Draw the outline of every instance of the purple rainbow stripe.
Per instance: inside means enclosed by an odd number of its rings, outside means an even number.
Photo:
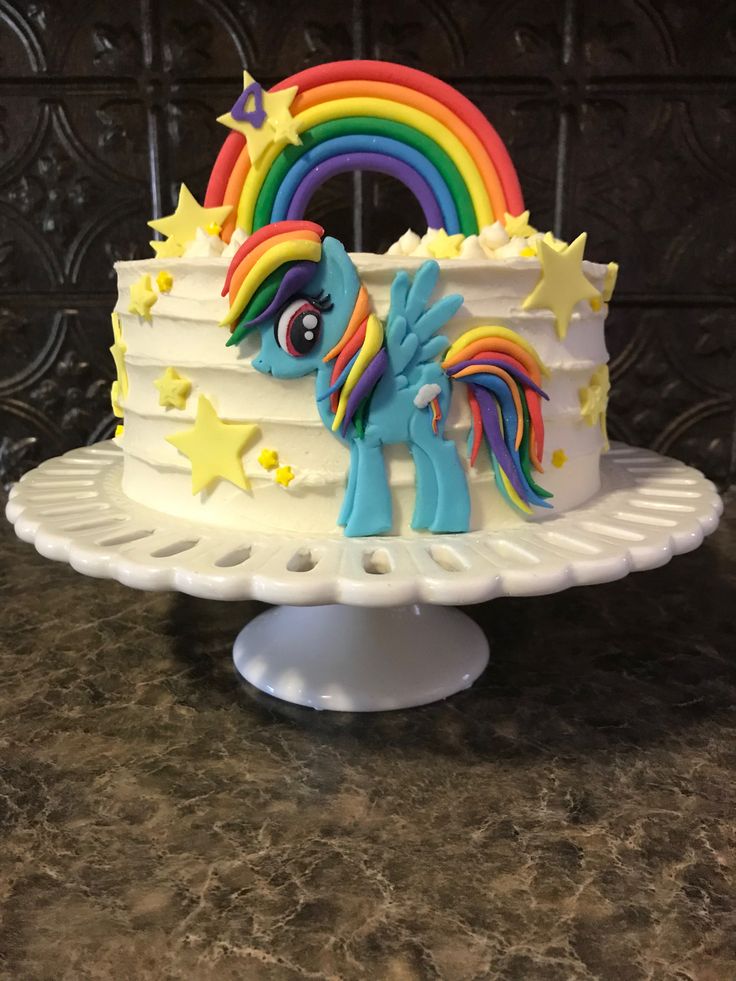
[[[367,170],[391,176],[403,183],[409,188],[421,205],[428,227],[438,228],[443,226],[443,218],[441,209],[433,190],[424,178],[414,169],[400,160],[380,154],[363,152],[342,154],[328,160],[314,169],[301,181],[290,202],[287,217],[287,221],[306,214],[309,203],[316,190],[332,177],[338,174],[360,170]]]
[[[481,411],[484,432],[488,439],[493,453],[497,459],[512,486],[522,500],[528,503],[528,491],[522,484],[516,467],[503,437],[497,413],[497,404],[492,394],[482,387],[474,385],[472,387]]]
[[[432,189],[442,213],[443,226],[449,235],[462,231],[455,202],[445,179],[432,162],[416,149],[396,139],[369,134],[355,134],[350,136],[339,136],[311,146],[288,170],[273,200],[271,211],[271,221],[281,220],[287,216],[291,199],[302,180],[313,170],[339,154],[367,152],[401,160],[423,177]]]
[[[446,370],[447,375],[453,376],[458,372],[470,366],[476,365],[480,365],[497,367],[507,372],[513,378],[525,386],[529,387],[537,394],[547,400],[549,400],[549,396],[522,370],[514,367],[503,361],[490,359],[473,359],[459,362]],[[467,380],[472,384],[472,376],[467,376]]]
[[[255,318],[246,322],[248,327],[255,327],[265,320],[288,299],[304,287],[315,274],[316,265],[308,261],[299,261],[287,270],[271,303]]]
[[[366,367],[349,397],[342,427],[343,436],[347,434],[347,429],[361,402],[373,389],[385,372],[388,365],[388,356],[385,348],[381,348],[375,356]]]

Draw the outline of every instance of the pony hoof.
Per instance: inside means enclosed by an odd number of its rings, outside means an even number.
[[[384,534],[390,532],[391,528],[391,522],[383,522],[370,519],[363,522],[351,519],[345,527],[344,533],[346,537],[366,537]]]
[[[434,534],[456,534],[467,533],[469,530],[469,525],[467,521],[463,523],[457,522],[436,522],[429,526],[429,531]]]

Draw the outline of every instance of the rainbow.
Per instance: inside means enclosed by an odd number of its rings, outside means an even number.
[[[255,164],[251,164],[244,135],[234,130],[227,136],[210,175],[204,207],[234,206],[221,235],[228,242],[236,226],[251,233],[273,222],[303,219],[311,198],[320,185],[334,175],[345,171],[368,170],[388,174],[406,185],[419,201],[429,227],[444,227],[448,234],[472,234],[507,213],[518,215],[525,209],[516,171],[498,134],[478,108],[451,86],[417,69],[380,61],[359,60],[337,62],[306,69],[275,85],[271,93],[296,86],[299,90],[290,107],[301,145],[271,143]]]

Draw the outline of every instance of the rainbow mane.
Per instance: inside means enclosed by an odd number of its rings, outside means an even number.
[[[448,233],[473,234],[507,212],[516,215],[525,210],[516,172],[499,135],[479,110],[455,89],[419,70],[385,62],[356,60],[331,63],[302,71],[272,87],[271,94],[295,87],[299,90],[290,108],[301,145],[284,144],[283,138],[272,143],[252,165],[244,136],[235,130],[227,136],[210,175],[204,207],[230,205],[234,207],[222,230],[222,238],[228,242],[236,225],[250,233],[271,223],[303,218],[315,190],[335,173],[365,169],[389,174],[408,186],[420,202],[429,227],[444,227]]]
[[[466,383],[472,421],[468,449],[471,465],[475,464],[481,444],[485,438],[497,486],[508,502],[525,513],[531,513],[531,505],[550,507],[546,499],[553,496],[534,482],[532,470],[543,473],[541,462],[544,446],[544,429],[540,398],[549,398],[541,388],[542,376],[548,373],[531,346],[513,330],[500,326],[487,326],[468,330],[448,350],[442,365],[449,377]]]
[[[220,324],[230,327],[232,333],[226,345],[235,345],[277,311],[315,276],[322,254],[323,227],[309,221],[282,221],[264,227],[253,233],[237,251],[230,264],[222,291],[229,299],[230,308]],[[323,358],[325,365],[334,362],[328,390],[319,397],[320,401],[329,397],[334,419],[331,429],[345,433],[353,421],[360,436],[363,431],[363,421],[370,396],[388,365],[382,322],[371,312],[366,287],[360,286],[349,322],[340,339]]]
[[[318,402],[330,397],[330,407],[334,415],[332,430],[336,431],[342,426],[341,430],[344,436],[351,422],[355,422],[358,435],[363,435],[365,413],[373,390],[388,366],[388,358],[384,345],[384,329],[380,320],[371,311],[366,289],[361,284],[349,322],[340,340],[323,358],[325,364],[333,363],[329,389],[318,397]]]
[[[245,335],[269,317],[314,276],[322,254],[323,227],[309,221],[283,221],[259,229],[238,249],[230,264],[222,291],[222,296],[229,295],[229,311],[220,323],[231,328],[232,333],[227,342],[228,346],[238,344]]]

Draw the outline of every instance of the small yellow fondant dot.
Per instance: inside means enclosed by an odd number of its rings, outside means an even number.
[[[525,247],[520,251],[520,255],[524,257],[532,257],[536,255],[536,251],[530,247]]]
[[[161,293],[169,293],[171,290],[173,285],[174,279],[173,275],[167,270],[161,270],[156,277],[156,283],[158,288]]]
[[[115,433],[114,434],[115,438],[118,438],[123,436],[124,430],[124,426],[122,425],[117,425],[115,429]]]
[[[590,308],[595,312],[599,312],[602,307],[602,300],[600,296],[593,298],[589,300]]]
[[[258,463],[265,469],[269,471],[278,467],[279,462],[279,458],[278,454],[275,450],[264,448],[258,456]]]
[[[205,226],[205,230],[207,234],[215,236],[215,235],[219,236],[222,230],[221,225],[216,222],[211,222]]]
[[[562,468],[568,459],[568,458],[564,450],[560,448],[554,451],[551,456],[551,462],[554,467],[558,468]]]
[[[275,477],[275,481],[286,488],[294,478],[294,474],[290,466],[282,466],[277,469]]]

